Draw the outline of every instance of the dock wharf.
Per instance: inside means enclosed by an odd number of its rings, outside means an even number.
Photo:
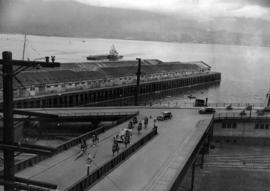
[[[83,90],[70,91],[70,92],[55,93],[46,95],[31,96],[22,98],[16,98],[14,101],[14,106],[17,108],[39,108],[46,107],[44,108],[53,107],[51,108],[60,107],[90,106],[96,105],[103,106],[109,105],[114,102],[125,105],[133,105],[134,103],[136,88],[135,83],[130,85],[125,85],[102,88],[94,88]],[[170,90],[195,86],[207,84],[215,82],[220,82],[221,78],[221,73],[208,71],[208,72],[198,73],[185,76],[178,77],[159,80],[155,80],[148,82],[144,82],[140,84],[139,99],[140,97],[141,102],[145,96],[150,95],[157,94],[161,92]]]

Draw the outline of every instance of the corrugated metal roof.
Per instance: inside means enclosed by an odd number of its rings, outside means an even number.
[[[64,82],[85,81],[90,80],[110,78],[117,78],[127,76],[135,76],[137,71],[137,66],[138,62],[134,60],[132,61],[127,61],[105,62],[94,62],[89,65],[89,62],[83,63],[68,63],[62,64],[60,68],[54,69],[46,69],[42,68],[39,70],[31,70],[25,71],[20,73],[17,77],[21,82],[24,86],[28,86],[42,84],[52,84]],[[178,72],[192,70],[200,70],[199,62],[186,63],[176,62],[162,62],[158,60],[147,60],[148,61],[143,63],[141,68],[142,74],[149,74],[167,72]],[[14,80],[15,88],[21,85]],[[2,81],[0,81],[0,88],[2,88]]]

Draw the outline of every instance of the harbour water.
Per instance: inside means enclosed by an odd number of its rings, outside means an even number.
[[[123,40],[115,39],[99,39],[77,38],[46,36],[37,36],[27,35],[25,58],[32,60],[37,59],[41,57],[55,55],[58,62],[82,62],[86,61],[86,56],[93,54],[101,54],[108,53],[113,44],[119,53],[124,56],[124,59],[131,60],[139,57],[143,59],[158,59],[164,61],[179,61],[184,62],[201,60],[212,66],[212,71],[217,71],[222,73],[222,79],[220,85],[199,88],[188,90],[176,96],[170,96],[162,100],[164,103],[169,102],[191,101],[186,97],[190,94],[203,99],[208,97],[210,102],[255,103],[263,103],[270,84],[270,66],[269,62],[270,58],[270,48],[266,47],[253,47],[225,45],[201,44],[173,43],[146,41]],[[13,55],[13,59],[21,59],[23,50],[24,35],[0,34],[0,52],[7,50],[12,51]]]

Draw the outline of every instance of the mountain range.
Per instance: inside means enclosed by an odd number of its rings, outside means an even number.
[[[55,1],[33,0],[0,0],[0,33],[24,33],[38,35],[61,36],[80,37],[103,38],[131,39],[173,42],[208,43],[265,46],[270,46],[270,22],[258,19],[234,18],[218,18],[204,21],[199,19],[186,17],[180,14],[171,14],[161,13],[131,9],[100,7],[91,6],[74,1],[67,1],[61,0]]]

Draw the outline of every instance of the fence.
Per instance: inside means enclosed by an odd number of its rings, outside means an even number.
[[[96,117],[109,116],[127,116],[132,115],[135,113],[133,112],[82,112],[78,113],[77,111],[77,113],[67,112],[60,113],[61,111],[57,114],[62,117],[71,116],[92,116]]]
[[[266,112],[265,111],[262,115],[261,113],[260,115],[255,112],[249,111],[245,111],[245,114],[244,114],[240,112],[232,112],[218,113],[213,115],[215,121],[220,120],[232,119],[235,120],[270,120],[270,114]]]
[[[116,156],[111,160],[107,162],[103,165],[94,171],[90,175],[83,178],[73,185],[66,189],[66,191],[79,191],[84,190],[92,185],[107,174],[114,168],[127,158],[133,153],[150,140],[156,135],[157,135],[157,129],[153,127],[153,130],[138,141]]]
[[[229,105],[231,105],[233,107],[239,107],[244,108],[250,105],[253,107],[264,107],[264,104],[262,103],[208,103],[208,106],[211,107],[225,107]]]

